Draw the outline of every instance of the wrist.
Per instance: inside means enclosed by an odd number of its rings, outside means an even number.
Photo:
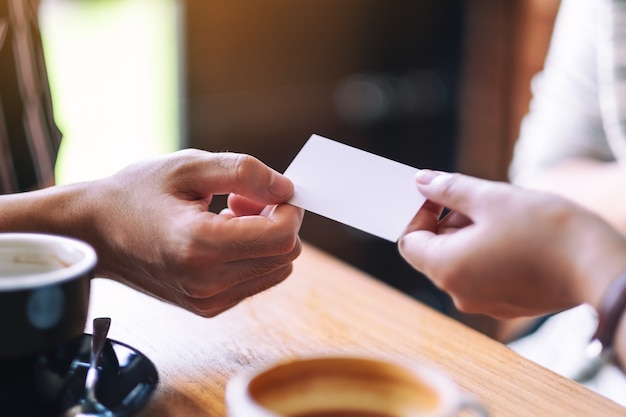
[[[26,232],[56,234],[77,238],[92,244],[93,228],[93,219],[96,215],[90,195],[92,187],[90,183],[77,183],[67,185],[55,186],[35,191],[0,196],[0,232]]]
[[[579,277],[577,285],[579,302],[589,304],[598,312],[604,300],[611,287],[615,285],[615,281],[626,272],[626,239],[612,228],[603,224],[581,239],[578,246],[583,249],[578,251],[577,256],[573,257],[575,268],[573,273]]]

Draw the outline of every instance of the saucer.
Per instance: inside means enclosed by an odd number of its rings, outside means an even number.
[[[96,390],[96,398],[112,412],[106,415],[112,417],[123,417],[132,416],[145,406],[153,394],[158,383],[158,373],[153,363],[144,355],[131,346],[108,338],[102,355],[101,369]],[[59,410],[67,410],[84,399],[86,374],[89,366],[90,354],[91,334],[84,334],[81,347],[71,379],[69,380],[59,401]]]

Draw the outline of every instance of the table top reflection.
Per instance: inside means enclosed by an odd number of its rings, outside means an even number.
[[[109,338],[131,345],[149,357],[158,369],[160,382],[154,396],[138,416],[194,416],[225,417],[224,388],[229,378],[239,371],[296,357],[324,354],[350,354],[381,355],[402,361],[425,363],[447,373],[464,391],[477,397],[493,416],[605,416],[626,415],[626,409],[578,384],[521,357],[503,345],[427,307],[310,245],[305,244],[302,254],[295,263],[293,274],[284,282],[211,319],[202,318],[108,280],[93,280],[89,324],[92,317],[107,316],[113,318]]]

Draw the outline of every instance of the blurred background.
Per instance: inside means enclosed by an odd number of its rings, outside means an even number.
[[[249,153],[282,172],[311,134],[316,133],[419,168],[459,171],[484,178],[504,180],[520,121],[528,106],[530,79],[542,66],[559,0],[393,0],[312,0],[220,1],[198,0],[41,0],[40,18],[57,122],[65,135],[57,168],[58,182],[73,182],[107,175],[134,161],[186,147]],[[486,318],[458,315],[447,299],[401,260],[395,245],[307,212],[301,232],[302,238],[418,299],[491,335],[494,329]],[[384,217],[386,202],[371,197]],[[214,199],[215,211],[223,207],[225,199]]]

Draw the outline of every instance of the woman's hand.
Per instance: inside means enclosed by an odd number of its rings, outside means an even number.
[[[418,213],[399,243],[400,253],[413,267],[427,275],[439,287],[450,294],[459,309],[467,312],[487,314],[499,318],[533,316],[558,311],[585,302],[596,305],[610,281],[626,270],[626,240],[596,215],[565,199],[552,194],[526,190],[503,183],[491,182],[457,174],[449,174],[423,170],[417,175],[417,188],[429,200]],[[444,206],[452,211],[442,219],[438,219]]]

